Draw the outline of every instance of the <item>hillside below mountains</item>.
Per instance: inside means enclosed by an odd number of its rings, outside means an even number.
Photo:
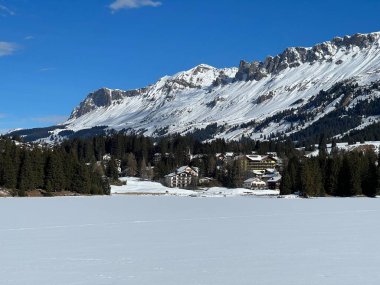
[[[140,89],[123,91],[116,89],[102,88],[91,93],[73,111],[69,119],[60,125],[47,128],[16,131],[10,134],[23,136],[27,141],[58,141],[66,138],[118,131],[157,137],[172,134],[190,134],[201,140],[224,138],[228,140],[237,140],[243,137],[261,139],[289,137],[298,141],[314,139],[323,133],[327,136],[339,138],[346,136],[351,132],[357,132],[380,122],[380,33],[371,33],[340,37],[308,48],[300,47],[288,48],[279,55],[267,57],[264,61],[247,62],[242,60],[238,67],[220,69],[204,64],[195,67],[189,70],[159,79],[156,83]]]

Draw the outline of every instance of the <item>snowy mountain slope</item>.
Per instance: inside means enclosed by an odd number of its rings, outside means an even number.
[[[334,87],[349,85],[364,89],[380,79],[380,33],[370,33],[337,38],[310,48],[289,48],[275,57],[268,57],[262,62],[249,63],[242,61],[239,68],[219,69],[203,64],[187,71],[178,73],[173,76],[165,76],[152,85],[138,90],[125,91],[103,88],[92,93],[73,111],[68,121],[61,125],[59,129],[49,133],[52,137],[101,126],[111,130],[139,133],[155,136],[165,135],[171,133],[187,133],[200,134],[204,128],[208,138],[240,139],[242,135],[254,138],[260,138],[295,133],[311,126],[329,114],[337,110],[338,106],[347,109],[354,107],[357,101],[373,100],[380,97],[380,90],[374,89],[360,95],[346,96],[343,88],[339,94],[335,94]],[[330,90],[329,98],[322,98],[321,90]],[[289,120],[289,115],[298,115],[298,119]],[[301,118],[306,113],[307,120]],[[357,123],[353,128],[360,127]]]

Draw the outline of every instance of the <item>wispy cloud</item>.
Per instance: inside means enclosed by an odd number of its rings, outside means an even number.
[[[29,36],[24,37],[24,40],[31,40],[35,39],[35,37],[31,35],[27,35]]]
[[[14,16],[15,14],[15,12],[14,12],[5,6],[0,4],[0,16]]]
[[[61,123],[67,120],[68,118],[67,116],[57,115],[50,115],[52,116],[38,117],[33,118],[31,119],[35,122],[41,123],[56,124]]]
[[[8,42],[4,42],[0,41],[0,57],[5,56],[11,55],[18,49],[18,45],[14,43]]]
[[[41,67],[38,71],[40,72],[44,72],[53,71],[57,69],[53,67],[44,67],[42,69]]]
[[[6,118],[7,116],[8,115],[4,113],[0,113],[0,119]]]
[[[113,13],[121,9],[133,9],[140,8],[145,6],[152,7],[157,7],[162,5],[162,2],[151,0],[117,0],[110,4],[109,8],[111,9]]]

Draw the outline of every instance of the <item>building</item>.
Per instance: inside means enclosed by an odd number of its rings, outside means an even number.
[[[267,184],[265,182],[258,178],[249,178],[243,182],[243,187],[248,189],[255,190],[265,189],[267,188]]]
[[[183,166],[177,169],[176,170],[176,171],[165,176],[165,185],[168,187],[175,188],[194,188],[197,186],[199,169],[196,167]]]
[[[271,156],[267,155],[261,155],[254,154],[250,155],[246,155],[245,158],[246,166],[246,170],[250,172],[256,170],[274,169],[276,167],[277,161],[276,159]]]
[[[228,152],[224,153],[216,153],[215,158],[216,156],[216,159],[223,162],[228,162],[226,163],[233,161],[235,158],[235,153],[231,152]]]
[[[244,181],[243,186],[244,188],[253,189],[265,189],[276,190],[280,188],[281,178],[282,178],[279,172],[275,169],[274,169],[268,168],[270,169],[260,170],[254,170],[253,173],[253,178],[248,179]]]
[[[160,162],[164,159],[166,159],[170,157],[174,157],[174,155],[170,153],[163,153],[165,154],[159,153],[155,153],[153,156],[153,160],[154,164],[158,164]]]
[[[282,179],[281,175],[278,175],[273,177],[269,179],[268,179],[267,183],[268,189],[273,190],[279,189],[280,187],[281,181],[281,177]]]

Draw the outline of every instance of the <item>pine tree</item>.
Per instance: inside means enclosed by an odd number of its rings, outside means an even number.
[[[336,193],[337,196],[349,196],[349,192],[351,176],[350,164],[347,156],[346,154],[343,158],[341,166],[339,171],[337,188]]]
[[[326,176],[325,185],[325,190],[328,195],[336,196],[338,192],[337,193],[338,184],[338,180],[341,163],[340,162],[340,158],[337,156],[333,156],[328,159],[327,162],[325,170],[325,178]]]
[[[114,157],[113,156],[109,162],[108,162],[106,170],[107,176],[112,179],[110,180],[116,181],[120,178],[119,177],[118,165]]]
[[[32,168],[34,180],[35,185],[33,186],[38,189],[43,189],[45,184],[44,185],[45,171],[45,165],[46,159],[45,155],[43,151],[37,148],[35,148],[30,152],[32,163]]]
[[[325,134],[321,134],[319,142],[318,151],[319,149],[319,157],[326,157],[328,153],[327,152],[327,147]]]
[[[75,192],[83,194],[90,194],[91,192],[91,185],[90,174],[89,170],[87,166],[83,164],[77,163],[75,166],[70,189]]]
[[[377,194],[379,190],[379,171],[375,164],[373,163],[372,162],[369,166],[369,167],[366,179],[365,187],[363,187],[363,194],[369,197],[376,197]]]
[[[6,152],[3,158],[3,176],[2,178],[4,187],[8,189],[16,189],[17,185],[18,168],[15,162],[12,158],[10,153]]]
[[[281,181],[280,190],[280,194],[283,195],[287,195],[292,194],[292,186],[291,179],[290,175],[288,171],[285,171],[283,174],[283,179]]]
[[[45,169],[45,189],[50,192],[59,192],[65,189],[65,176],[63,168],[63,163],[62,165],[63,157],[56,151],[52,151],[54,152],[49,153],[46,164]]]
[[[349,196],[360,195],[362,194],[361,185],[361,180],[360,173],[361,175],[360,166],[360,162],[356,153],[351,153],[343,155],[342,165],[339,172],[338,180],[337,195],[340,196]]]
[[[322,182],[321,173],[317,159],[307,159],[302,162],[301,169],[301,191],[303,195],[307,197],[310,196],[324,196],[324,190]]]
[[[18,195],[20,196],[24,196],[26,195],[26,191],[35,189],[34,188],[34,184],[35,186],[33,174],[32,163],[29,151],[24,151],[22,160],[20,168],[20,172],[18,178]]]

